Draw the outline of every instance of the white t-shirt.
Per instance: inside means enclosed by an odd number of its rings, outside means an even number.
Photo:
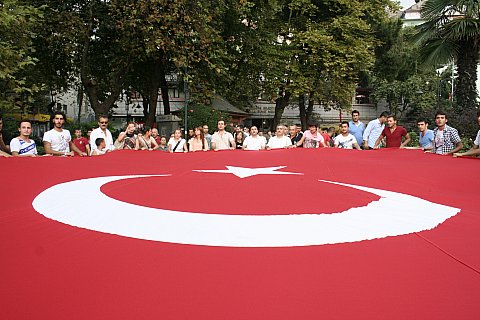
[[[91,150],[92,151],[97,149],[96,143],[95,142],[97,138],[103,138],[105,142],[106,146],[106,149],[111,150],[115,150],[113,138],[111,132],[107,129],[106,128],[106,132],[103,132],[101,128],[96,128],[91,132],[89,141]]]
[[[442,149],[444,142],[444,134],[443,136],[444,131],[442,130],[438,130],[436,135],[435,136],[435,148],[436,146],[435,153],[438,154],[443,154],[443,147]]]
[[[480,146],[480,129],[477,133],[476,140],[475,138],[474,144],[478,146]]]
[[[31,154],[35,154],[36,156],[37,152],[35,141],[30,139],[29,142],[19,139],[16,137],[11,140],[10,145],[11,152],[16,152],[20,155]]]
[[[278,136],[274,136],[270,138],[267,144],[268,147],[272,149],[284,148],[292,145],[290,138],[286,137],[288,136],[283,136],[280,138],[276,137]]]
[[[350,133],[346,136],[344,136],[341,134],[335,137],[334,142],[335,147],[349,149],[353,149],[353,144],[358,142],[357,141],[356,138],[351,134]]]
[[[384,124],[380,123],[380,119],[375,119],[371,121],[370,121],[367,126],[363,134],[363,140],[367,142],[369,147],[372,148],[374,147],[376,141],[381,134],[385,126]]]
[[[101,150],[100,151],[97,147],[97,149],[91,151],[91,155],[102,155],[107,154],[105,153],[109,150],[106,148],[105,148]]]
[[[246,146],[246,150],[261,150],[263,146],[264,149],[265,147],[265,140],[264,138],[257,135],[256,137],[250,136],[246,137],[243,143],[243,146]]]
[[[174,152],[184,152],[184,145],[186,142],[186,140],[182,138],[178,144],[178,145]],[[175,142],[174,138],[170,138],[168,142],[168,145],[172,147],[169,149],[173,150],[177,144],[178,140],[176,141]]]
[[[51,145],[52,150],[59,152],[70,152],[70,149],[69,144],[71,140],[71,136],[69,131],[67,130],[61,129],[63,130],[59,132],[54,129],[52,129],[44,133],[43,141],[49,142]]]
[[[215,149],[218,150],[227,150],[231,148],[231,143],[235,144],[234,143],[234,139],[233,136],[230,132],[224,131],[221,135],[219,132],[215,132],[212,136],[211,142],[216,144],[215,145]]]

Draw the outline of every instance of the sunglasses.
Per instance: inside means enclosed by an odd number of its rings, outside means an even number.
[[[108,121],[101,121],[103,122],[98,122],[101,124],[108,124]]]

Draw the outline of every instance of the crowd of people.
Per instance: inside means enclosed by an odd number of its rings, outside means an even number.
[[[207,125],[189,130],[187,139],[183,138],[181,129],[175,130],[170,137],[160,136],[156,128],[142,127],[139,131],[133,123],[129,123],[123,132],[114,140],[108,128],[109,119],[105,116],[99,116],[98,127],[90,132],[88,139],[83,137],[80,129],[73,130],[75,136],[72,140],[70,131],[64,128],[66,117],[64,113],[59,111],[55,112],[52,118],[53,128],[45,133],[42,140],[46,156],[97,156],[116,150],[157,150],[174,153],[185,152],[231,150],[237,149],[246,150],[264,150],[286,148],[337,148],[363,150],[374,150],[381,147],[396,148],[422,149],[427,152],[443,155],[451,155],[455,157],[480,155],[480,129],[478,132],[472,148],[462,153],[463,144],[457,130],[449,125],[446,113],[439,110],[435,116],[436,129],[430,131],[428,119],[422,118],[418,119],[419,147],[407,147],[412,139],[406,129],[398,124],[395,116],[383,111],[378,118],[371,121],[365,126],[360,119],[360,113],[354,109],[351,121],[344,121],[339,125],[338,135],[335,127],[319,128],[316,123],[310,123],[304,133],[298,125],[278,125],[274,133],[263,134],[256,126],[249,127],[235,126],[233,134],[227,131],[225,121],[220,119],[217,124],[217,130],[211,136]],[[19,135],[9,141],[3,132],[3,119],[0,117],[0,156],[38,156],[35,141],[30,138],[32,131],[32,123],[28,120],[19,121],[18,131]],[[480,110],[477,114],[477,121],[480,126]]]

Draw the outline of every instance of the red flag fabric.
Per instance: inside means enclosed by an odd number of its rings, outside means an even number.
[[[0,221],[0,319],[111,319],[472,319],[480,318],[480,280],[480,212],[475,202],[479,185],[478,161],[425,154],[420,151],[391,149],[374,151],[289,149],[253,152],[245,151],[203,152],[181,154],[141,151],[121,151],[93,158],[1,158],[0,163],[2,177]]]

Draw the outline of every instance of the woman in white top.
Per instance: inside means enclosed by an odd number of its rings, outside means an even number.
[[[187,146],[186,144],[186,140],[182,138],[182,134],[180,129],[176,129],[174,133],[173,137],[169,139],[168,145],[168,149],[170,153],[177,152],[188,152]]]
[[[188,143],[190,152],[201,151],[208,151],[208,143],[204,136],[203,128],[201,127],[196,127],[194,130],[194,136],[190,139]]]
[[[153,150],[158,148],[158,145],[154,138],[151,135],[151,128],[149,127],[145,127],[142,131],[142,135],[139,135],[138,138],[139,146],[140,150]]]

